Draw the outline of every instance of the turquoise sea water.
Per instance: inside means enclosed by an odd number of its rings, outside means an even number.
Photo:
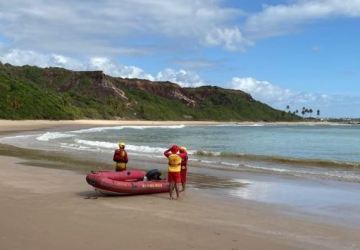
[[[14,144],[27,142],[32,147],[60,150],[92,152],[111,154],[119,141],[125,141],[129,154],[162,159],[164,150],[173,144],[183,145],[188,148],[191,161],[203,163],[210,168],[223,168],[244,171],[253,171],[313,178],[329,178],[343,181],[360,182],[360,125],[318,125],[314,126],[306,125],[250,125],[228,124],[213,126],[186,126],[181,124],[174,126],[130,126],[100,127],[69,131],[57,131],[0,139],[4,142],[10,142]]]
[[[159,148],[165,149],[172,144],[184,145],[193,152],[198,151],[204,151],[218,153],[248,154],[284,158],[313,159],[346,162],[360,163],[360,126],[241,126],[237,125],[203,126],[166,126],[162,127],[156,126],[128,126],[99,128],[74,131],[68,134],[69,137],[59,135],[57,139],[55,134],[48,134],[39,139],[57,141],[67,143],[73,143],[85,146],[102,147],[106,148],[106,143],[112,143],[116,144],[119,140],[127,143],[130,149],[141,152],[142,148],[145,153],[159,152]]]

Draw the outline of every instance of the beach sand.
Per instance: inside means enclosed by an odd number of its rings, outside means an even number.
[[[338,224],[315,221],[310,218],[288,215],[282,212],[287,208],[214,195],[201,189],[190,188],[176,201],[170,201],[167,194],[135,196],[109,197],[98,195],[85,181],[85,175],[73,171],[30,166],[27,159],[5,156],[0,156],[0,249],[111,249],[315,249],[360,249],[359,233],[356,229]],[[10,120],[6,127],[1,120],[0,125],[2,131],[10,132],[36,129],[36,130],[59,126],[80,126],[97,124],[62,122],[15,122],[16,126]]]

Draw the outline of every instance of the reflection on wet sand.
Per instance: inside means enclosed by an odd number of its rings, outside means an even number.
[[[205,175],[196,173],[189,173],[189,184],[194,187],[197,188],[203,189],[222,188],[230,188],[228,189],[241,188],[246,186],[250,183],[245,182],[241,182],[241,180],[232,179],[213,176],[209,175]]]

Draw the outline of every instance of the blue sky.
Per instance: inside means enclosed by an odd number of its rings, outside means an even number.
[[[300,109],[304,106],[315,110],[320,108],[322,117],[360,117],[360,0],[275,0],[271,1],[181,0],[126,0],[116,1],[106,0],[92,1],[18,0],[8,1],[0,0],[0,61],[18,65],[32,64],[43,67],[57,66],[75,70],[102,70],[109,75],[123,77],[173,81],[184,87],[193,87],[210,84],[228,88],[240,89],[250,93],[253,97],[280,109],[285,109],[286,105],[290,105],[291,109]]]

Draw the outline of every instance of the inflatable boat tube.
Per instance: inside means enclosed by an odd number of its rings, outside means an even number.
[[[169,185],[167,180],[152,180],[144,181],[144,177],[146,174],[146,172],[141,170],[127,170],[121,172],[105,171],[93,172],[87,175],[86,178],[87,183],[92,186],[97,190],[102,193],[107,194],[115,194],[119,195],[124,194],[128,195],[135,194],[149,194],[154,193],[169,192]]]

